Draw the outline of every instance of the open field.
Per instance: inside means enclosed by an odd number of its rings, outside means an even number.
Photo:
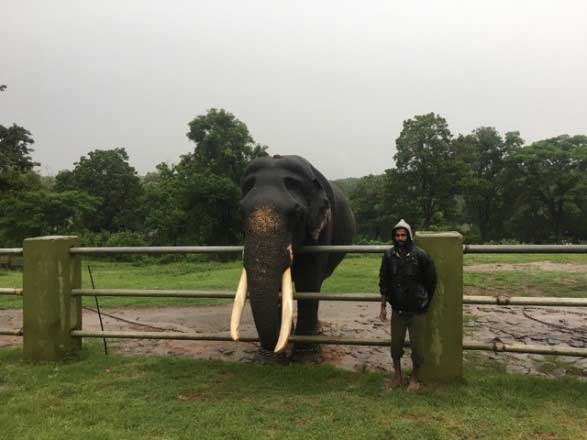
[[[465,294],[487,295],[582,297],[587,297],[587,255],[558,254],[554,255],[465,255],[465,272],[464,276]],[[92,261],[85,261],[83,268],[83,285],[87,288],[91,287],[87,270],[87,264],[91,265],[97,288],[142,289],[189,289],[232,290],[236,288],[241,267],[239,262],[194,262],[182,261],[164,264]],[[333,276],[324,283],[323,292],[378,292],[378,276],[380,257],[375,255],[353,256],[346,258]],[[223,301],[207,299],[198,300],[186,299],[102,298],[100,303],[107,307],[118,307],[123,306],[138,307],[173,306],[193,304],[211,304]],[[0,270],[0,287],[22,287],[22,274],[17,271]],[[0,308],[13,308],[21,306],[21,298],[0,297]],[[550,266],[541,269],[537,262],[550,262]],[[90,299],[86,297],[85,302],[91,304]]]
[[[385,391],[382,374],[348,372],[329,367],[294,364],[287,366],[240,364],[175,358],[102,356],[96,344],[87,344],[81,359],[59,364],[49,363],[33,365],[22,362],[19,349],[0,349],[0,438],[60,439],[65,438],[235,438],[244,439],[269,438],[462,439],[466,438],[485,439],[587,439],[587,384],[569,378],[556,380],[500,374],[494,371],[468,368],[465,383],[429,388],[415,396],[402,391]]]
[[[109,438],[242,438],[489,439],[587,439],[587,384],[584,370],[552,356],[537,362],[539,371],[550,374],[550,378],[510,373],[532,365],[527,357],[514,364],[502,354],[466,352],[464,383],[427,388],[420,394],[385,390],[383,369],[388,371],[390,362],[386,350],[349,352],[343,347],[324,351],[336,355],[333,364],[340,366],[341,358],[361,364],[380,360],[380,367],[338,369],[328,365],[263,365],[253,361],[255,348],[247,345],[243,359],[235,348],[202,347],[206,343],[122,341],[110,343],[114,352],[128,354],[101,355],[100,341],[85,340],[81,359],[34,365],[23,362],[20,348],[0,348],[0,438],[60,439],[66,437]],[[465,293],[485,294],[506,293],[559,296],[585,296],[587,256],[581,255],[465,255]],[[97,288],[184,289],[232,290],[241,270],[239,263],[177,262],[159,265],[90,261]],[[141,322],[167,326],[181,330],[201,327],[207,322],[184,311],[176,314],[169,306],[215,302],[207,300],[101,298],[101,306],[122,307],[113,312]],[[346,259],[334,276],[325,284],[324,292],[377,292],[378,256],[355,256]],[[508,342],[504,335],[489,329],[527,332],[511,311],[497,316],[488,311],[465,324],[467,337],[490,339],[497,335]],[[331,331],[339,331],[338,326],[388,333],[388,326],[377,322],[371,305],[363,305],[364,311],[354,312],[341,324],[325,317]],[[23,279],[18,271],[1,271],[0,287],[20,287]],[[21,308],[22,298],[0,297],[0,309]],[[228,323],[229,303],[222,317],[208,321]],[[556,336],[548,326],[543,330],[545,341]],[[545,260],[554,264],[543,268],[532,263]],[[229,359],[236,362],[211,361],[194,357]],[[84,264],[84,287],[91,287]],[[147,314],[156,311],[166,316],[156,318]],[[4,311],[20,319],[17,311]],[[213,313],[215,308],[197,308]],[[139,358],[132,353],[151,354]],[[151,309],[132,310],[138,307],[155,307]],[[251,321],[246,331],[254,332]],[[94,299],[84,299],[91,306]]]

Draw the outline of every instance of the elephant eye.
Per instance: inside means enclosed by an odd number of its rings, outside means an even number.
[[[295,179],[288,177],[287,176],[284,180],[285,185],[288,190],[304,194],[304,188],[303,184],[299,181]]]
[[[255,179],[256,178],[252,177],[247,179],[243,182],[242,189],[242,191],[243,195],[247,194],[255,185]]]

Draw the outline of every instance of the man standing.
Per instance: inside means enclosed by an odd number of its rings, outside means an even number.
[[[432,259],[425,251],[414,244],[411,227],[403,219],[392,229],[394,247],[384,252],[381,264],[379,282],[381,298],[380,320],[386,321],[386,302],[390,302],[392,308],[391,327],[391,355],[393,362],[394,374],[391,385],[395,387],[400,386],[403,382],[401,367],[401,358],[404,352],[403,347],[407,330],[409,334],[412,355],[413,371],[407,391],[416,391],[420,388],[419,373],[422,366],[425,361],[423,357],[423,344],[426,327],[425,315],[434,294],[437,280],[435,267]]]

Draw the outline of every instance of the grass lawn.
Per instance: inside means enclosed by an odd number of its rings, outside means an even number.
[[[91,266],[97,288],[140,289],[236,290],[241,269],[240,262],[204,262],[182,261],[164,264],[94,261],[83,262],[83,287],[91,288],[86,265]],[[587,273],[545,272],[533,269],[523,269],[515,271],[505,271],[490,273],[466,271],[464,275],[465,294],[487,295],[582,297],[587,297]],[[322,291],[335,293],[350,292],[378,293],[378,279],[380,255],[353,255],[346,257],[332,277],[325,282]],[[508,264],[547,261],[558,263],[572,263],[587,266],[587,255],[558,254],[532,255],[474,255],[465,255],[465,266],[492,263]],[[105,307],[119,307],[124,306],[149,307],[194,304],[209,304],[225,300],[202,299],[122,298],[101,298],[100,303]],[[0,287],[22,287],[22,274],[18,271],[0,270]],[[0,296],[0,308],[10,308],[21,307],[22,298]],[[86,304],[93,304],[93,299],[85,298]]]
[[[62,363],[30,364],[22,361],[20,349],[0,349],[0,438],[52,439],[73,438],[127,439],[148,438],[224,438],[253,439],[263,438],[346,439],[587,439],[587,383],[571,379],[556,380],[501,374],[493,371],[468,368],[464,383],[447,386],[430,387],[415,396],[404,391],[384,392],[382,374],[354,373],[323,366],[293,364],[288,366],[240,364],[173,358],[102,356],[96,343],[87,343],[80,359]]]

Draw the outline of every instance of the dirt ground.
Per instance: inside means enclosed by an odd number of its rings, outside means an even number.
[[[583,273],[587,273],[587,265],[570,263],[557,263],[546,261],[539,262],[522,263],[510,264],[501,263],[489,264],[482,264],[466,266],[463,268],[467,272],[477,272],[490,273],[498,271],[534,270],[550,272]]]
[[[587,347],[587,311],[577,308],[556,308],[477,306],[465,306],[465,340],[490,342],[497,338],[506,343],[558,346]],[[231,304],[213,306],[146,309],[110,309],[106,311],[110,316],[103,317],[106,330],[166,331],[211,333],[229,336]],[[204,359],[215,359],[237,362],[259,362],[258,345],[249,343],[161,340],[109,339],[108,344],[110,350],[118,353],[166,356],[182,356]],[[379,338],[390,337],[389,321],[381,323],[376,317],[380,306],[374,302],[369,304],[323,301],[320,305],[320,321],[325,335],[359,338]],[[501,366],[507,371],[519,373],[557,377],[571,375],[587,380],[587,358],[484,352],[466,352],[465,359],[474,358],[476,363],[480,361]],[[388,349],[383,347],[369,347],[324,345],[320,355],[313,358],[313,362],[327,363],[339,368],[360,371],[389,371],[391,363]],[[0,310],[0,328],[20,328],[22,324],[22,315],[20,310]],[[241,335],[256,336],[250,309],[247,304],[241,325]],[[99,330],[98,315],[85,309],[83,319],[85,330]],[[0,346],[21,345],[21,338],[0,336]],[[404,356],[405,365],[409,365],[409,356]],[[118,317],[131,322],[124,322],[111,316]]]

